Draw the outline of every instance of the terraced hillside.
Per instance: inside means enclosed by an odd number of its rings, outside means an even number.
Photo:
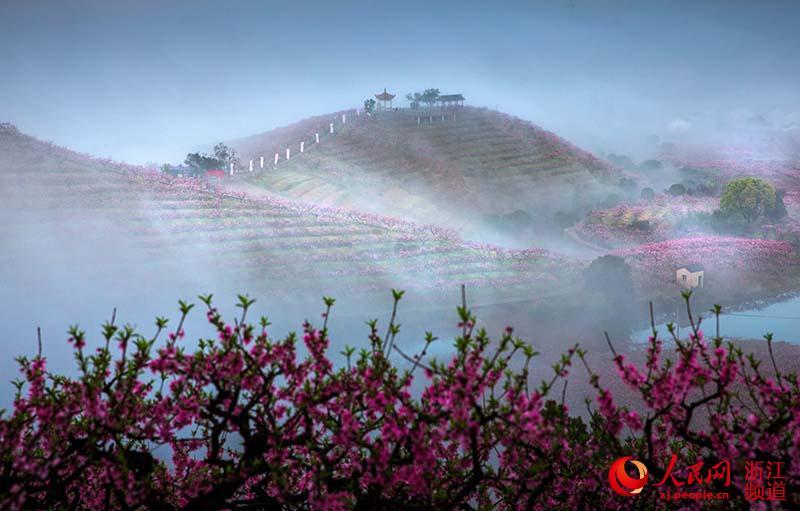
[[[553,134],[523,120],[489,110],[466,107],[420,117],[408,110],[380,113],[370,117],[348,114],[347,123],[342,126],[339,113],[316,118],[277,130],[231,143],[247,161],[265,155],[269,163],[264,171],[257,171],[248,181],[283,196],[311,203],[377,212],[388,212],[416,221],[432,221],[464,232],[479,227],[488,215],[505,214],[520,210],[539,217],[561,211],[586,209],[619,190],[621,174],[610,166]],[[338,121],[334,135],[328,134],[328,122]],[[294,156],[288,162],[284,159],[286,147],[290,147]],[[277,151],[282,160],[273,168],[272,159]],[[298,155],[300,140],[305,141],[305,153]],[[314,143],[314,135],[318,131],[322,137],[319,144]]]
[[[475,288],[494,289],[504,295],[545,295],[570,286],[577,279],[576,265],[540,250],[514,251],[468,244],[449,232],[376,216],[359,215],[298,205],[276,198],[249,200],[216,190],[201,182],[176,179],[90,158],[38,141],[7,126],[0,130],[0,195],[6,219],[0,226],[0,242],[5,246],[59,252],[65,239],[78,243],[69,260],[91,259],[94,270],[121,273],[121,263],[150,268],[181,268],[245,279],[270,291],[308,289],[323,293],[342,288],[386,292],[391,286],[409,289],[455,287],[464,282]],[[9,251],[0,252],[0,263],[8,268]],[[119,244],[103,244],[103,240],[119,240]]]

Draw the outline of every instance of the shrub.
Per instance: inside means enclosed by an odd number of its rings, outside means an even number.
[[[776,190],[775,195],[775,204],[771,207],[767,206],[765,209],[765,216],[770,220],[774,222],[778,221],[787,216],[787,210],[783,199],[785,195],[785,190]]]
[[[619,155],[611,153],[606,158],[611,164],[624,168],[628,169],[636,167],[634,163],[630,157],[623,155]]]
[[[707,196],[711,196],[715,195],[718,191],[718,186],[712,183],[701,183],[696,186],[695,191],[697,195]]]
[[[643,161],[640,165],[640,168],[647,171],[660,170],[664,167],[661,161],[652,159]]]
[[[682,184],[676,183],[671,185],[667,191],[668,194],[675,196],[680,196],[686,194],[686,187]]]
[[[646,187],[642,189],[641,194],[641,198],[645,200],[653,200],[655,197],[655,193],[653,189],[649,187]]]

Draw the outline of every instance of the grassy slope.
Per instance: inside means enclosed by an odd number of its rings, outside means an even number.
[[[328,123],[342,116],[332,115],[309,119],[291,126],[233,142],[246,162],[264,155],[268,163],[266,172],[258,172],[250,181],[285,196],[313,203],[375,211],[389,210],[392,214],[415,220],[432,221],[455,229],[473,225],[488,214],[505,214],[518,209],[549,213],[574,206],[574,199],[585,200],[606,195],[621,176],[614,169],[556,136],[522,120],[484,109],[466,108],[457,110],[456,119],[435,117],[433,123],[417,124],[417,119],[401,112],[385,113],[371,117],[348,115],[347,125],[338,124],[334,136],[328,135]],[[283,160],[286,147],[291,147],[294,157],[288,162]],[[273,169],[272,158],[277,151],[282,161]],[[306,142],[306,153],[298,155],[300,139]],[[321,134],[321,144],[313,144],[315,131]]]
[[[409,224],[383,219],[321,211],[268,200],[252,201],[199,189],[198,185],[92,160],[6,128],[0,131],[0,198],[9,208],[12,220],[0,224],[0,239],[26,243],[26,233],[36,231],[43,218],[55,223],[60,234],[81,238],[89,229],[124,238],[136,257],[154,267],[162,263],[166,252],[177,251],[188,263],[219,272],[243,272],[260,282],[290,282],[292,286],[322,288],[355,287],[359,289],[379,288],[383,293],[391,286],[409,288],[455,286],[464,281],[472,286],[501,289],[506,295],[540,293],[570,285],[573,265],[538,251],[510,252],[466,245],[455,236]],[[86,255],[91,258],[94,248],[86,246]],[[558,267],[559,280],[551,276]]]

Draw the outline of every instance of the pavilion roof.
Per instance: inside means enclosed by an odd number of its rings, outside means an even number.
[[[464,101],[465,99],[462,94],[451,94],[449,95],[441,95],[436,99],[439,101]]]
[[[395,96],[395,95],[388,93],[387,92],[385,88],[384,87],[384,91],[382,93],[378,94],[375,95],[376,99],[386,101],[392,100]]]

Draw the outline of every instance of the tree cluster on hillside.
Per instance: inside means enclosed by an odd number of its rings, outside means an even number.
[[[746,177],[733,180],[727,186],[720,200],[720,210],[723,215],[743,219],[747,224],[751,224],[760,218],[764,217],[773,221],[778,220],[786,215],[786,209],[782,199],[783,194],[777,193],[774,187],[768,182],[762,179],[753,177]]]
[[[205,153],[189,153],[184,162],[187,165],[193,170],[195,174],[201,174],[208,170],[217,169],[229,169],[232,163],[235,166],[239,164],[239,159],[233,149],[221,142],[214,146],[214,154],[210,155]]]
[[[367,115],[371,115],[374,111],[376,106],[376,102],[373,98],[369,98],[365,100],[363,104],[364,110]]]
[[[720,207],[711,213],[698,213],[687,219],[687,223],[706,224],[717,232],[727,234],[758,234],[764,222],[774,224],[782,221],[788,215],[783,199],[785,191],[776,189],[766,180],[753,177],[737,178],[728,183],[720,199]]]
[[[476,317],[464,306],[458,308],[460,332],[448,361],[429,360],[425,353],[437,339],[428,333],[422,351],[409,354],[397,345],[397,304],[403,293],[395,290],[395,307],[383,336],[376,321],[369,321],[369,343],[361,350],[346,346],[338,368],[329,357],[328,321],[334,300],[327,298],[321,329],[305,322],[302,335],[276,339],[267,334],[268,320],[263,317],[255,324],[246,319],[254,300],[240,296],[241,317],[226,322],[209,297],[201,297],[216,337],[185,345],[184,322],[194,305],[181,302],[181,319],[163,341],[168,321],[158,317],[156,334],[146,336],[111,322],[103,325],[103,339],[95,350],[77,326],[69,330],[78,370],[74,377],[52,373],[41,350],[34,358],[21,357],[13,411],[0,414],[0,508],[11,511],[38,509],[117,509],[163,511],[205,511],[227,509],[267,509],[272,511],[419,510],[502,511],[568,509],[638,509],[674,509],[677,503],[661,498],[657,489],[647,487],[632,500],[611,491],[608,475],[612,461],[628,455],[646,465],[650,482],[673,480],[686,485],[691,470],[712,471],[717,461],[728,460],[730,482],[709,479],[710,488],[728,492],[735,509],[747,507],[745,469],[753,459],[781,463],[784,505],[800,507],[799,378],[748,356],[716,334],[709,342],[693,321],[688,339],[672,338],[675,350],[666,350],[654,327],[643,366],[629,362],[608,342],[617,376],[642,405],[641,413],[619,405],[609,388],[591,368],[584,350],[575,344],[552,366],[553,374],[536,387],[531,384],[530,365],[537,353],[508,327],[494,343],[484,330],[476,330]],[[570,414],[563,397],[567,377],[576,362],[587,369],[596,404],[587,401],[588,420]],[[606,270],[623,267],[610,259],[598,264],[597,278],[606,279]],[[305,355],[297,347],[299,338],[305,345]]]
[[[407,94],[406,97],[407,100],[413,103],[422,103],[426,104],[431,109],[436,103],[440,95],[440,92],[438,88],[428,88],[421,92],[416,92]]]

